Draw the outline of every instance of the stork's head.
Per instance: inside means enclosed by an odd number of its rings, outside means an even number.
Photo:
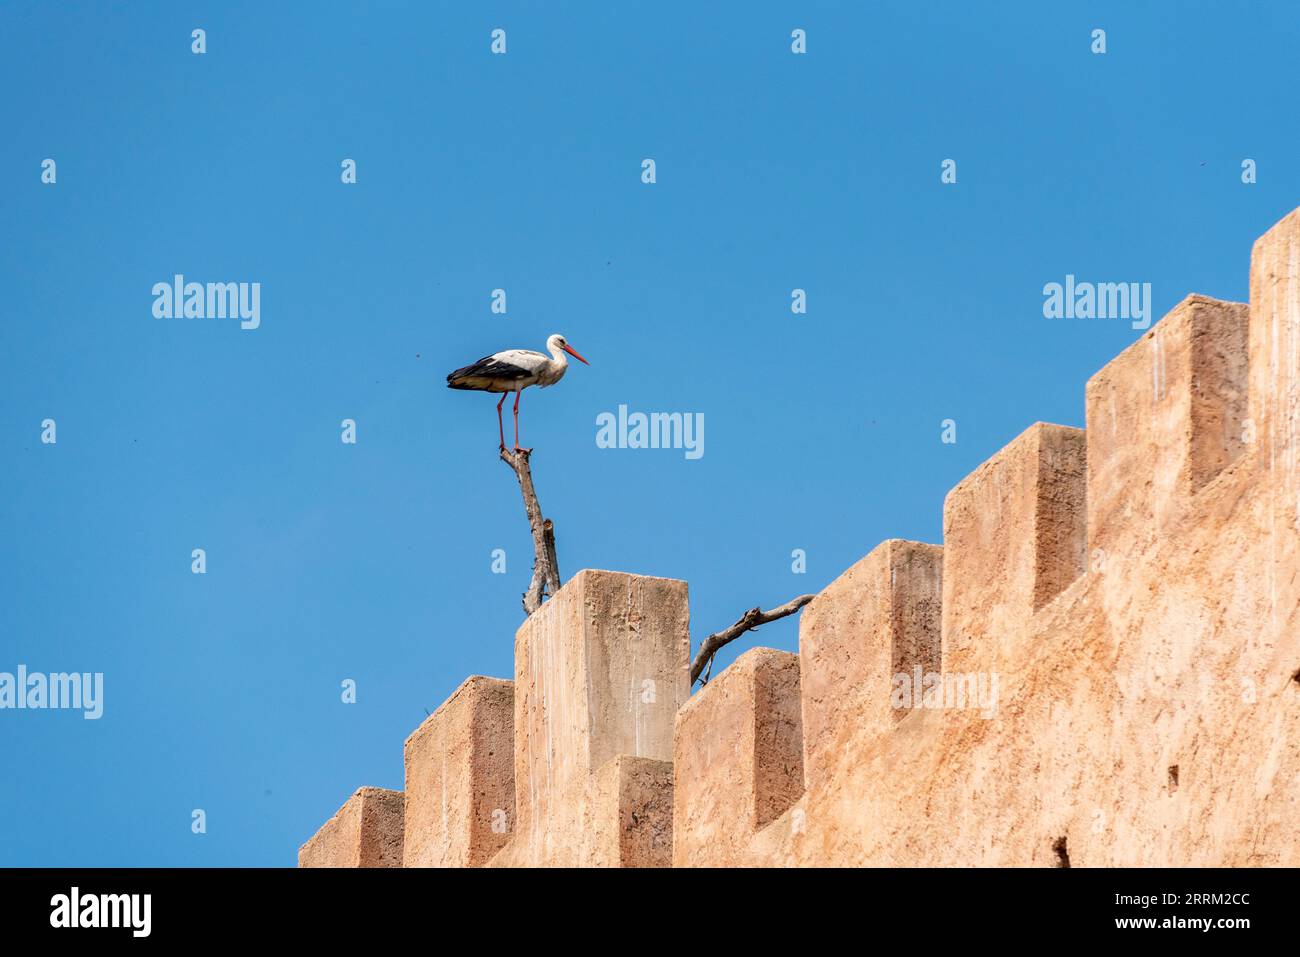
[[[547,341],[547,346],[549,351],[558,358],[558,353],[562,351],[576,358],[585,364],[589,364],[587,360],[570,347],[563,335],[557,334],[552,334]]]

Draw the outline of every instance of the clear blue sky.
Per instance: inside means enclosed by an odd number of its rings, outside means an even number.
[[[817,590],[887,537],[940,541],[942,497],[957,481],[1036,419],[1082,426],[1085,379],[1139,335],[1123,320],[1045,320],[1042,286],[1065,278],[1152,283],[1156,318],[1191,291],[1244,301],[1251,242],[1300,201],[1295,63],[1300,20],[1294,3],[473,4],[41,3],[18,1],[0,8],[0,280],[5,302],[0,331],[0,670],[104,672],[104,715],[0,710],[0,865],[290,865],[304,841],[358,785],[402,786],[402,739],[470,673],[508,676],[531,554],[516,483],[497,457],[492,398],[445,389],[445,373],[498,348],[535,348],[560,331],[589,359],[554,389],[525,393],[523,425],[543,503],[556,522],[563,570],[596,567],[688,579],[695,641],[749,608]],[[178,273],[199,281],[261,282],[261,325],[153,318],[151,286]],[[595,417],[618,408],[704,413],[706,454],[597,448]],[[798,647],[793,619],[737,644]],[[207,549],[207,575],[191,575],[191,549]],[[507,30],[507,55],[489,53],[494,27]],[[807,29],[808,54],[790,53],[793,28]],[[807,289],[808,314],[790,313],[793,288]],[[357,445],[340,443],[342,419],[357,420]],[[207,30],[207,54],[191,54],[191,29]],[[1242,159],[1258,162],[1258,184],[1241,184]],[[340,183],[342,159],[357,160],[358,183]],[[507,289],[507,316],[488,309],[496,287]],[[340,703],[342,679],[356,679],[358,703]],[[957,444],[940,442],[942,419],[958,421]],[[40,443],[43,419],[57,420],[57,445]],[[1092,28],[1107,30],[1107,53],[1090,52]],[[657,161],[657,184],[641,184],[642,159]],[[507,550],[508,574],[491,573],[494,548]],[[43,159],[57,160],[57,184],[41,184]],[[191,834],[192,809],[207,812],[207,834]],[[946,158],[958,161],[956,185],[939,182]],[[790,571],[795,548],[807,551],[807,574]]]

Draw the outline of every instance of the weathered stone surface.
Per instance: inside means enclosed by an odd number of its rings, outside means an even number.
[[[1291,489],[1300,487],[1300,208],[1282,219],[1254,244],[1251,257],[1249,355],[1250,405],[1249,411],[1259,468],[1265,469],[1272,477],[1282,473]],[[1295,517],[1297,503],[1294,495],[1285,505],[1285,518]]]
[[[514,781],[513,682],[473,675],[408,737],[404,747],[406,796],[404,866],[482,866],[507,843],[515,820]]]
[[[593,786],[592,816],[593,848],[589,863],[595,866],[620,867],[669,867],[672,863],[673,831],[673,762],[627,756],[619,756],[608,761],[597,773]]]
[[[299,867],[401,867],[402,861],[404,801],[402,792],[373,787],[364,787],[356,791],[331,819],[298,850]]]

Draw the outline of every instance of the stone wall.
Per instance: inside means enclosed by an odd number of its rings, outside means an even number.
[[[1249,306],[1192,295],[1086,383],[1086,430],[1036,423],[957,485],[944,501],[944,546],[887,540],[824,589],[802,613],[799,655],[752,648],[695,695],[688,695],[689,620],[685,582],[583,570],[518,631],[514,682],[472,677],[407,740],[404,812],[396,792],[362,788],[298,853],[301,866],[1134,865],[1300,865],[1300,209],[1254,244]]]

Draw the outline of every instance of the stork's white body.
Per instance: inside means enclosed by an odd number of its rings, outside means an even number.
[[[544,387],[555,384],[564,376],[568,367],[567,356],[558,350],[553,351],[551,358],[537,351],[518,349],[498,352],[486,357],[469,370],[480,369],[478,374],[471,373],[457,379],[451,387],[498,393],[519,391],[533,385]]]

